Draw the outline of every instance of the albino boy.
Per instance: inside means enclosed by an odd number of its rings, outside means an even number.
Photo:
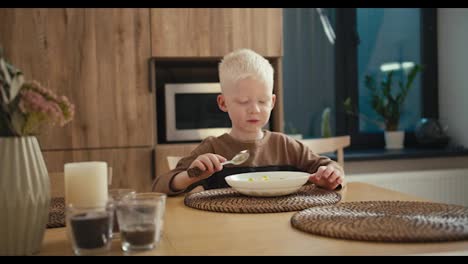
[[[231,131],[218,137],[208,137],[188,156],[181,159],[176,168],[158,177],[153,184],[153,191],[163,192],[172,195],[186,192],[200,185],[205,189],[229,187],[223,178],[229,175],[246,172],[281,170],[297,170],[311,173],[309,181],[322,188],[333,190],[342,186],[344,182],[344,172],[340,165],[327,157],[319,156],[300,142],[283,134],[262,129],[267,123],[277,98],[273,92],[273,69],[270,63],[263,57],[251,50],[241,49],[226,55],[219,65],[219,76],[222,92],[217,98],[218,105],[221,110],[228,113],[232,123]],[[241,165],[227,165],[223,168],[222,163],[244,149],[250,150],[250,158]],[[197,177],[189,177],[187,170],[193,167],[201,168],[202,174]]]

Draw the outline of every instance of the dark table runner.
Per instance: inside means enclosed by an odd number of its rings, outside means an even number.
[[[49,228],[65,227],[65,210],[64,197],[53,197],[50,204],[49,211],[49,219],[46,227]]]

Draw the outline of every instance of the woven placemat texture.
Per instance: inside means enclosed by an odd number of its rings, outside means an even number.
[[[64,227],[65,225],[65,209],[64,198],[62,197],[55,197],[51,199],[51,201],[49,209],[49,220],[48,218],[47,228],[51,228]]]
[[[185,205],[197,209],[209,211],[229,213],[270,213],[294,211],[298,211],[315,206],[324,205],[329,205],[337,203],[341,200],[341,195],[333,191],[329,191],[315,187],[315,185],[307,185],[302,187],[295,193],[289,195],[276,197],[253,197],[244,195],[231,188],[213,189],[187,195],[184,200]]]
[[[389,242],[435,242],[461,240],[468,239],[468,208],[463,206],[425,202],[395,201],[365,201],[361,202],[346,202],[336,205],[311,208],[295,213],[291,219],[292,226],[306,232],[330,237],[357,240]]]

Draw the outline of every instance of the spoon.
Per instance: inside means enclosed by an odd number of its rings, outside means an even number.
[[[242,151],[241,151],[232,158],[231,160],[221,163],[221,165],[225,165],[230,164],[238,165],[243,163],[249,158],[250,154],[248,150],[244,150]]]
[[[243,163],[249,158],[250,154],[248,150],[244,150],[242,151],[241,151],[232,158],[232,159],[221,163],[221,165],[225,165],[230,164],[238,165]],[[187,173],[190,178],[195,177],[199,177],[203,172],[200,168],[196,167],[194,167],[187,170]]]

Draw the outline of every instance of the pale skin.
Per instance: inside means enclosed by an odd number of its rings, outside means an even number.
[[[276,101],[276,97],[272,92],[272,87],[267,87],[263,82],[253,78],[246,78],[237,82],[234,87],[223,87],[223,93],[218,96],[217,101],[219,108],[223,111],[228,113],[232,123],[231,136],[240,141],[253,141],[263,138],[263,133],[262,129],[269,119],[272,110]],[[190,178],[186,171],[177,174],[174,178],[171,186],[173,190],[181,190],[196,182],[209,177],[216,172],[222,170],[222,162],[226,161],[226,158],[217,154],[210,153],[206,153],[197,157],[188,168],[196,167],[200,168],[203,172],[199,177],[194,178]],[[342,183],[344,176],[341,171],[331,166],[321,166],[315,173],[311,174],[309,181],[323,188],[332,190]]]

